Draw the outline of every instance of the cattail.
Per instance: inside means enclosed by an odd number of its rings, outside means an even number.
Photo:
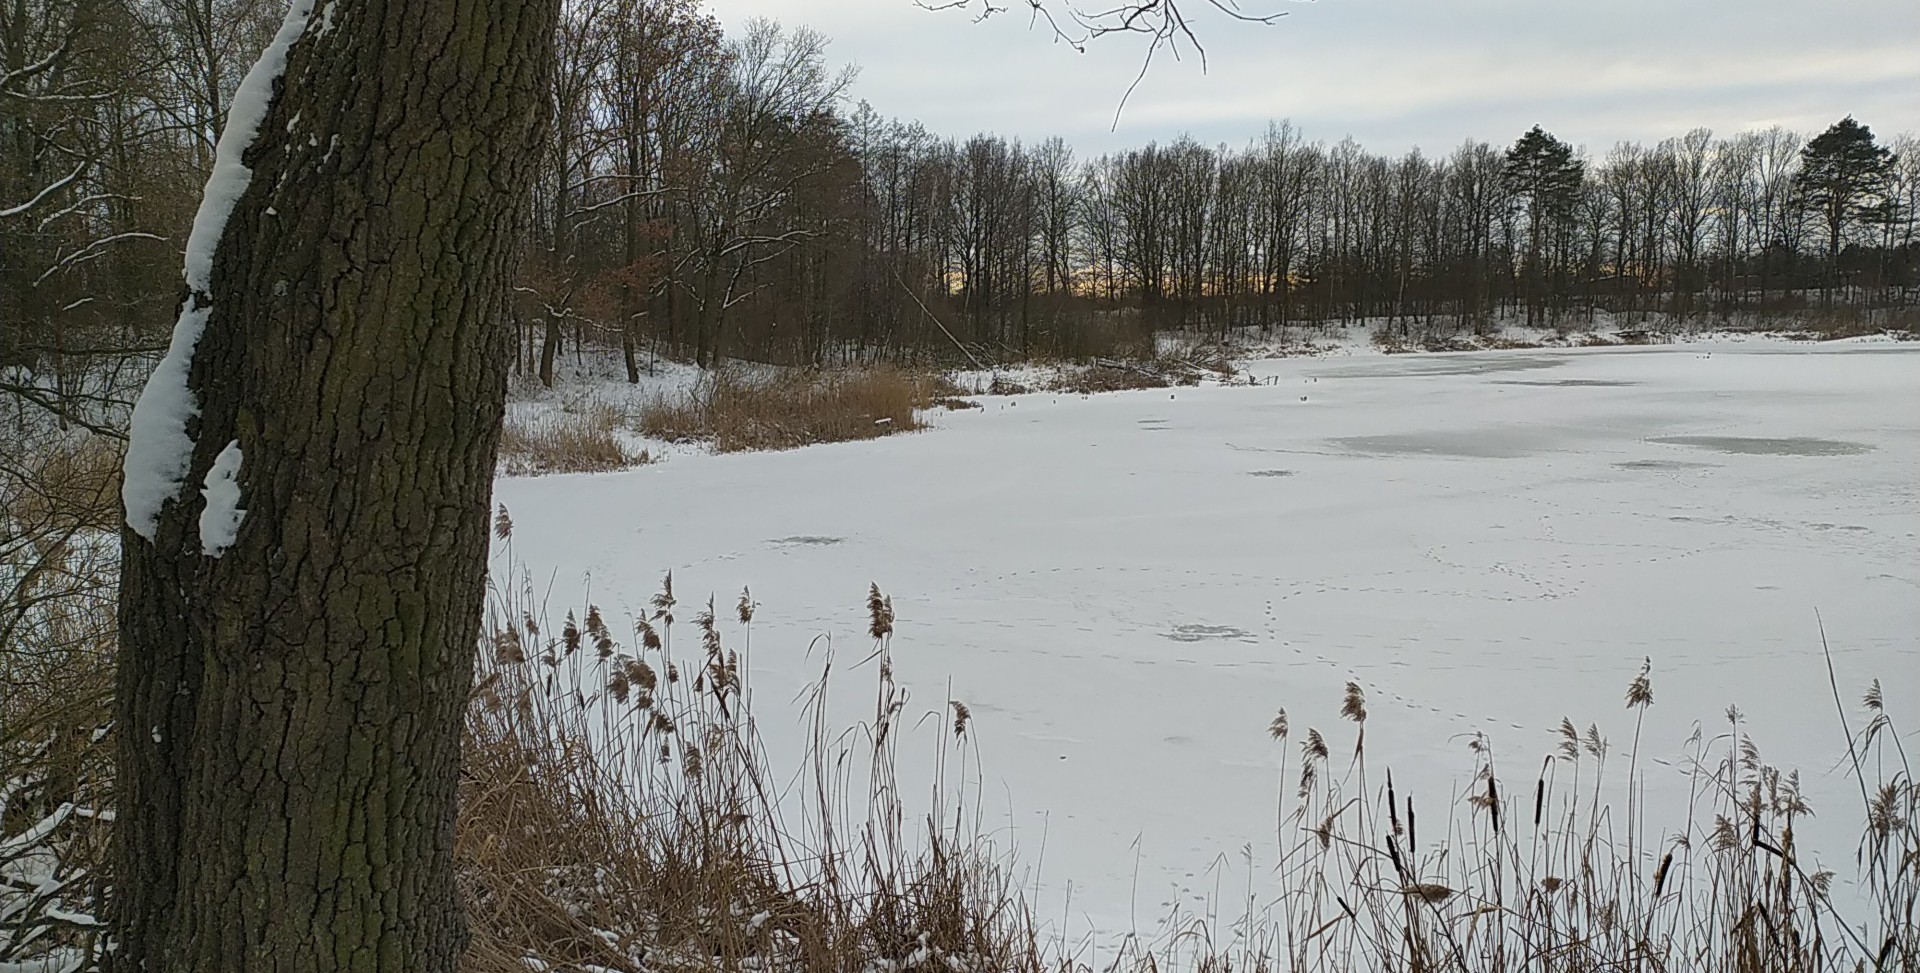
[[[1653,898],[1658,899],[1662,893],[1669,869],[1671,865],[1673,856],[1672,852],[1668,851],[1663,857],[1656,870],[1654,881]]]
[[[1644,659],[1642,668],[1637,676],[1631,682],[1626,695],[1626,706],[1630,708],[1638,706],[1644,709],[1654,701],[1649,677],[1651,664],[1650,657]]]
[[[971,716],[970,711],[964,703],[956,700],[950,700],[950,706],[954,715],[954,721],[953,726],[956,736],[965,736]]]
[[[1397,873],[1405,882],[1409,877],[1409,872],[1403,861],[1394,838],[1391,834],[1387,836],[1386,843],[1390,859]]]
[[[1412,796],[1408,795],[1406,799],[1406,823],[1409,849],[1417,850],[1417,838],[1414,802]]]
[[[1552,758],[1548,757],[1543,762],[1542,774],[1537,778],[1533,823],[1536,829],[1540,826],[1543,817],[1544,803],[1546,791],[1546,769],[1550,764]]]
[[[1284,741],[1288,734],[1288,716],[1286,710],[1282,708],[1269,724],[1268,731],[1271,738],[1277,741]]]
[[[1401,821],[1397,806],[1397,801],[1391,769],[1388,769],[1386,779],[1387,801],[1392,835],[1398,835],[1403,833]]]
[[[1487,799],[1490,812],[1493,831],[1497,836],[1501,831],[1501,826],[1497,788],[1494,776],[1490,772],[1487,776]]]
[[[506,505],[499,504],[497,510],[494,521],[494,528],[496,536],[501,540],[510,539],[513,529],[513,524]]]

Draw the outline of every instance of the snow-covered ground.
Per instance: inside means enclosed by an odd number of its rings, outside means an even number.
[[[1657,701],[1647,715],[1642,758],[1656,827],[1684,790],[1673,759],[1698,722],[1710,736],[1735,702],[1769,761],[1802,770],[1816,812],[1799,841],[1848,882],[1860,816],[1858,790],[1836,768],[1843,750],[1814,613],[1820,612],[1848,705],[1875,676],[1910,733],[1920,715],[1920,344],[1700,342],[1679,346],[1268,360],[1248,366],[1268,384],[1079,396],[985,397],[984,409],[938,414],[928,432],[772,454],[684,455],[627,473],[501,480],[497,493],[517,522],[513,553],[551,585],[556,610],[591,595],[611,618],[639,612],[668,569],[683,603],[753,589],[756,698],[776,763],[800,752],[784,704],[815,672],[808,641],[829,632],[848,663],[865,653],[865,588],[878,581],[899,613],[893,655],[916,712],[942,710],[949,691],[972,708],[992,806],[1005,808],[1026,864],[1038,864],[1041,912],[1107,935],[1152,922],[1176,901],[1196,910],[1244,895],[1243,846],[1260,872],[1275,857],[1278,748],[1264,731],[1277,708],[1329,735],[1337,757],[1352,735],[1336,716],[1347,679],[1368,691],[1367,759],[1434,809],[1454,799],[1473,769],[1465,735],[1484,730],[1509,767],[1537,767],[1562,717],[1597,723],[1622,749],[1633,728],[1622,694],[1646,657]],[[871,704],[870,692],[840,692],[849,721]]]

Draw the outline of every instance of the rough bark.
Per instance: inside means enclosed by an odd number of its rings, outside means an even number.
[[[555,13],[555,0],[328,0],[299,41],[247,163],[255,172],[214,258],[212,313],[188,380],[202,407],[189,479],[163,511],[154,542],[123,530],[119,719],[120,807],[114,911],[116,970],[453,971],[465,940],[451,861],[460,737],[483,596],[488,506],[511,337],[503,323],[506,273],[536,145],[540,85]],[[218,452],[237,439],[245,456],[239,477],[246,514],[235,544],[218,559],[201,553],[199,486]]]

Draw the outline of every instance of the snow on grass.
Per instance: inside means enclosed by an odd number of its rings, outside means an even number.
[[[536,571],[554,570],[556,598],[587,589],[610,617],[639,613],[667,569],[682,593],[753,591],[761,700],[790,699],[813,674],[806,646],[820,632],[860,648],[866,583],[876,580],[898,608],[894,664],[917,713],[942,711],[948,691],[971,707],[985,771],[1031,864],[1042,847],[1039,912],[1108,934],[1180,909],[1227,911],[1296,836],[1276,834],[1277,747],[1264,730],[1278,707],[1340,744],[1342,687],[1351,678],[1368,692],[1367,757],[1443,821],[1475,766],[1466,742],[1483,732],[1510,767],[1538,767],[1563,716],[1625,744],[1634,726],[1621,698],[1646,658],[1658,702],[1647,710],[1639,772],[1651,823],[1681,826],[1687,801],[1680,751],[1697,725],[1709,736],[1729,703],[1770,762],[1802,769],[1817,818],[1797,823],[1799,848],[1850,882],[1859,790],[1834,765],[1843,750],[1814,617],[1821,612],[1847,699],[1875,676],[1888,686],[1920,686],[1920,415],[1911,410],[1920,346],[1751,343],[1284,360],[1250,366],[1271,384],[1077,396],[1042,394],[989,398],[984,409],[935,414],[933,433],[769,454],[698,456],[632,474],[502,481],[497,492],[518,523],[514,551]],[[772,709],[761,718],[777,766],[795,767],[801,740]],[[871,701],[837,696],[846,723]]]
[[[234,207],[249,186],[253,174],[243,161],[272,102],[274,85],[284,73],[288,51],[303,32],[312,8],[312,0],[294,0],[272,42],[243,78],[229,107],[226,125],[217,143],[215,160],[189,234],[185,252],[184,278],[189,290],[165,354],[148,381],[131,414],[123,490],[128,526],[151,542],[163,503],[176,496],[186,477],[195,443],[186,428],[200,410],[187,383],[193,355],[211,312],[210,282],[214,258]]]

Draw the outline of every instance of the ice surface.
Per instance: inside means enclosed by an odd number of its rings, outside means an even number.
[[[1793,437],[1672,436],[1654,438],[1649,441],[1663,444],[1695,447],[1729,453],[1760,455],[1803,456],[1827,456],[1854,455],[1871,451],[1874,447],[1868,444],[1810,437]]]
[[[1711,736],[1726,705],[1738,702],[1766,759],[1801,771],[1818,817],[1799,824],[1798,844],[1849,882],[1860,815],[1858,789],[1836,769],[1843,742],[1827,688],[1815,611],[1822,615],[1845,698],[1878,676],[1909,729],[1920,722],[1920,346],[1803,346],[1753,343],[1700,346],[1258,362],[1261,387],[984,399],[985,409],[936,414],[929,432],[772,454],[690,455],[620,474],[503,480],[497,490],[518,524],[512,545],[561,600],[588,587],[610,618],[639,611],[669,568],[683,600],[753,587],[756,697],[775,761],[795,761],[804,743],[797,716],[779,709],[815,672],[808,640],[831,632],[848,659],[865,654],[863,597],[871,580],[895,600],[895,674],[914,692],[910,716],[942,709],[948,688],[973,709],[989,805],[1004,807],[1026,862],[1039,864],[1040,913],[1107,937],[1155,920],[1173,903],[1231,918],[1249,880],[1240,854],[1250,848],[1257,896],[1275,859],[1278,747],[1264,731],[1278,707],[1351,751],[1351,726],[1338,719],[1343,683],[1357,679],[1368,692],[1367,760],[1440,815],[1473,771],[1467,735],[1484,730],[1507,765],[1537,767],[1562,716],[1597,724],[1623,750],[1633,726],[1622,693],[1648,657],[1657,701],[1646,714],[1642,761],[1650,822],[1669,826],[1685,796],[1676,757],[1698,721]],[[1828,440],[1872,446],[1872,452],[1810,456],[1661,444],[1674,436]],[[871,714],[870,671],[851,671],[835,698],[843,721]],[[1552,387],[1506,385],[1516,370],[1554,373]],[[905,759],[931,762],[932,742],[906,742]]]

